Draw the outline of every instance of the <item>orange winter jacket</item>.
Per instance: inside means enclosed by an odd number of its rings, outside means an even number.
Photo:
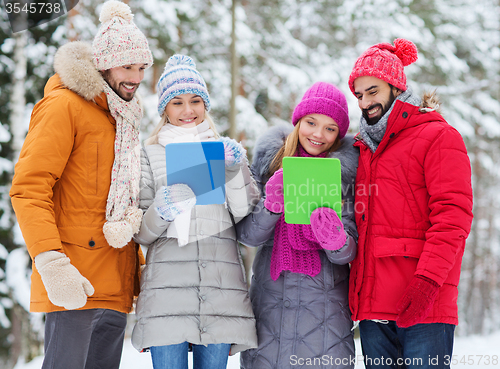
[[[11,191],[12,203],[30,255],[33,260],[40,253],[51,250],[63,251],[79,271],[95,287],[95,293],[88,297],[87,304],[81,309],[105,308],[127,313],[131,310],[134,296],[138,294],[140,264],[144,264],[144,258],[138,245],[133,241],[121,249],[112,248],[104,237],[102,229],[105,222],[106,206],[114,157],[115,122],[108,109],[106,97],[102,90],[103,79],[92,64],[91,56],[75,58],[75,50],[86,56],[91,49],[88,45],[78,42],[59,49],[56,57],[60,64],[55,66],[57,74],[50,78],[44,90],[44,97],[33,109],[29,130],[16,166]],[[52,304],[49,300],[39,274],[33,264],[31,292],[31,312],[48,312],[66,310]]]

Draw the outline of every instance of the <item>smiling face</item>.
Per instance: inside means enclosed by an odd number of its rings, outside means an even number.
[[[171,124],[177,126],[189,128],[197,126],[205,120],[205,106],[203,100],[199,95],[191,94],[183,94],[173,97],[166,106],[165,112],[168,117]]]
[[[373,125],[377,123],[385,113],[389,110],[397,96],[403,92],[390,85],[386,82],[373,76],[362,76],[354,80],[354,88],[355,94],[358,100],[358,104],[362,112],[363,116],[369,125]]]
[[[116,94],[126,101],[131,101],[133,98],[136,91],[144,77],[144,71],[148,64],[133,64],[113,68],[103,71],[102,76]]]
[[[316,156],[330,149],[335,142],[339,134],[339,128],[336,122],[331,117],[320,114],[310,114],[301,118],[297,124],[300,124],[298,135],[299,137],[299,141],[303,148],[311,155]]]

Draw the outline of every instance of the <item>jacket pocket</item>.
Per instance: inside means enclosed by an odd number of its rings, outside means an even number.
[[[377,258],[393,256],[401,256],[406,257],[419,258],[423,250],[425,240],[410,238],[401,238],[379,237],[375,237],[375,241],[374,256]]]
[[[374,244],[374,283],[372,297],[372,312],[391,314],[397,314],[397,304],[414,275],[425,241],[420,239],[404,238],[375,237]]]
[[[94,299],[101,300],[107,296],[115,296],[123,294],[122,289],[123,277],[120,268],[131,267],[130,265],[120,266],[121,256],[125,251],[121,249],[115,249],[110,246],[96,249],[91,249],[77,245],[63,242],[62,244],[65,254],[70,258],[71,262],[85,278],[87,278],[93,286],[96,292],[89,298]],[[128,245],[122,249],[128,248]]]
[[[407,202],[414,220],[418,223],[424,220],[423,214],[420,208],[408,181],[404,172],[401,164],[396,166],[396,174],[402,190],[403,191],[403,195]]]
[[[92,297],[98,299],[107,296],[120,295],[122,289],[123,273],[120,268],[128,268],[130,265],[124,265],[126,260],[124,257],[126,254],[125,250],[129,248],[128,245],[120,249],[115,249],[108,244],[102,232],[102,229],[90,228],[60,227],[59,231],[64,251],[70,259],[72,264],[79,270],[82,275],[90,281],[96,291]]]
[[[82,227],[77,228],[75,227],[60,227],[58,228],[61,241],[69,244],[73,244],[90,250],[94,250],[99,249],[105,247],[110,247],[105,238],[101,228],[97,228],[89,227],[86,228]]]

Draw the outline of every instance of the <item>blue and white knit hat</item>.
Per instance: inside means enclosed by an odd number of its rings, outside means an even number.
[[[176,54],[169,58],[166,64],[164,71],[157,84],[157,91],[159,100],[158,105],[158,114],[162,116],[166,106],[170,100],[176,96],[184,94],[195,94],[200,96],[204,102],[206,111],[210,111],[210,99],[206,84],[201,74],[197,71],[195,62],[189,57],[184,55]]]

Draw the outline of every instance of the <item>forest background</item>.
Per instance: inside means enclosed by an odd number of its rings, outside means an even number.
[[[293,108],[308,87],[316,81],[328,81],[338,86],[348,98],[352,133],[357,133],[360,112],[346,82],[356,58],[371,45],[404,37],[414,42],[419,50],[419,60],[405,69],[409,84],[418,94],[436,89],[441,99],[444,118],[461,133],[468,149],[473,172],[474,204],[474,220],[465,251],[459,288],[459,318],[458,335],[485,334],[500,330],[500,165],[500,19],[500,0],[190,0],[129,0],[137,26],[147,35],[154,58],[154,66],[148,70],[139,91],[146,108],[141,130],[143,140],[159,120],[156,111],[157,100],[155,86],[168,58],[176,52],[191,56],[207,82],[219,131],[244,143],[250,154],[257,137],[271,125],[289,123]],[[0,13],[0,349],[0,368],[13,368],[19,357],[26,361],[43,353],[43,314],[29,314],[29,282],[31,263],[13,213],[8,194],[15,164],[29,125],[29,117],[35,103],[42,98],[44,85],[53,72],[53,57],[58,47],[72,40],[92,41],[99,25],[98,17],[103,1],[81,0],[68,14],[46,24],[18,33],[12,33],[4,8]],[[253,250],[242,247],[248,271],[251,264]]]

